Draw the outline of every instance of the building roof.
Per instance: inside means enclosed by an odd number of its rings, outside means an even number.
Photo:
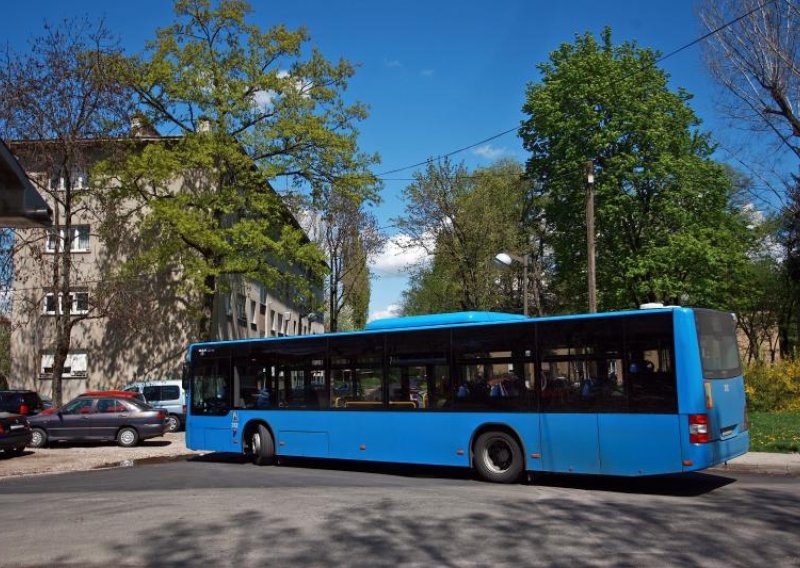
[[[0,226],[19,228],[24,228],[50,226],[52,222],[52,210],[31,183],[21,166],[4,141],[0,140]]]

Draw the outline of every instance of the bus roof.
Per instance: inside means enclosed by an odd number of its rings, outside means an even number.
[[[385,318],[372,321],[366,325],[365,331],[371,331],[404,328],[413,328],[437,326],[444,326],[473,323],[489,323],[518,321],[530,319],[524,315],[482,311],[459,312],[402,317]]]

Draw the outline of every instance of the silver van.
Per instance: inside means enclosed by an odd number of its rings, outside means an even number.
[[[124,387],[124,391],[138,392],[142,394],[146,403],[155,408],[166,410],[168,414],[167,421],[167,431],[172,432],[180,430],[184,424],[186,413],[186,397],[181,380],[145,380],[129,384]]]

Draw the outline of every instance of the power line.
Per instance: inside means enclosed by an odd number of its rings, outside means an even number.
[[[676,55],[704,41],[725,29],[752,15],[752,14],[765,7],[778,1],[779,0],[767,0],[754,8],[708,32],[656,59],[648,67],[661,63],[667,59]],[[506,135],[519,129],[516,125],[515,127],[504,130],[496,134],[477,142],[420,162],[406,166],[390,170],[376,174],[377,178],[425,165],[433,163],[442,159],[447,158],[491,141]],[[647,67],[643,67],[624,77],[619,81],[626,81],[637,75],[647,69]]]

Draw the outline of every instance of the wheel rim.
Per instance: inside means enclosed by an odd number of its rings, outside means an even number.
[[[178,430],[179,426],[178,419],[172,416],[168,418],[168,430],[172,432]]]
[[[128,445],[132,444],[135,439],[134,433],[129,430],[124,430],[120,435],[120,440],[123,444]]]
[[[31,442],[33,446],[37,446],[37,447],[42,445],[43,439],[42,433],[38,431],[34,431],[32,434]]]
[[[260,455],[261,451],[261,440],[259,432],[254,432],[251,439],[253,452],[256,455]]]
[[[513,462],[513,451],[509,443],[505,439],[499,438],[493,438],[487,443],[485,451],[483,453],[483,460],[486,468],[495,473],[503,473],[509,470]]]

